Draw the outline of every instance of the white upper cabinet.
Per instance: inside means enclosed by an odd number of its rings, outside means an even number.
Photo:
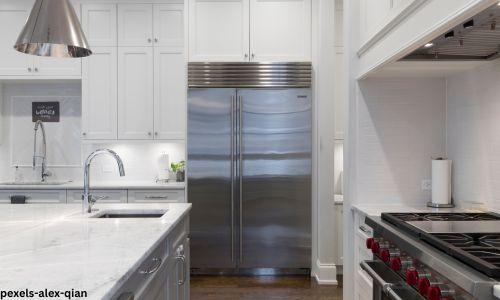
[[[154,117],[155,139],[185,139],[186,129],[186,67],[183,47],[176,48],[155,48],[154,67],[155,92],[154,99],[155,103],[154,108]]]
[[[118,47],[118,54],[118,139],[153,139],[154,121],[153,122],[154,90],[153,76],[154,72],[153,47]]]
[[[13,47],[19,34],[24,26],[31,11],[33,2],[29,1],[1,1],[0,6],[0,75],[4,78],[8,77],[19,78],[23,76],[29,77],[64,78],[68,77],[73,78],[77,78],[81,76],[81,59],[61,59],[46,57],[37,57],[17,52]]]
[[[33,69],[36,75],[45,76],[57,77],[72,76],[81,76],[81,59],[71,58],[62,58],[46,57],[42,57],[34,56],[33,58],[34,60]]]
[[[92,47],[93,55],[83,59],[82,84],[82,137],[85,139],[117,139],[117,47]]]
[[[88,41],[91,47],[113,46],[117,46],[117,6],[114,4],[94,4],[82,4],[82,18],[81,22]]]
[[[311,61],[311,0],[250,0],[250,59],[253,61]]]
[[[153,20],[154,24],[153,28],[154,32],[154,45],[160,47],[184,47],[184,4],[162,4],[153,6]]]
[[[118,4],[118,46],[123,46],[127,47],[132,46],[150,46],[153,42],[153,6],[150,4]]]
[[[31,10],[31,6],[14,4],[13,2],[8,3],[0,3],[0,75],[31,75],[33,70],[32,61],[32,56],[31,56],[17,52],[13,47],[17,39],[19,33],[25,24]]]
[[[248,61],[250,40],[249,37],[249,0],[189,0],[189,61]]]

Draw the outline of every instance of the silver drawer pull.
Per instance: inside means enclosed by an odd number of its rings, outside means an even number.
[[[168,196],[145,196],[145,199],[168,199]]]
[[[367,234],[371,234],[372,233],[371,230],[370,230],[363,225],[359,226],[359,229],[363,232]]]
[[[154,262],[154,266],[152,268],[148,268],[144,270],[140,270],[139,273],[142,274],[146,275],[155,273],[158,270],[162,263],[162,259],[160,258],[156,258],[156,257],[151,260]]]
[[[186,282],[187,274],[186,257],[184,253],[184,249],[183,245],[180,245],[176,252],[176,259],[182,263],[182,279],[178,280],[178,285],[182,285]]]

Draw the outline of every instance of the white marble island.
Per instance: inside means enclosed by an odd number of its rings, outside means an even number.
[[[160,261],[162,271],[170,266],[177,267],[177,264],[167,257],[174,253],[176,247],[182,247],[182,239],[187,241],[188,227],[188,215],[191,205],[181,203],[159,204],[98,204],[94,206],[101,211],[117,209],[151,210],[164,210],[168,211],[160,218],[119,218],[111,219],[93,218],[94,214],[81,214],[81,204],[48,204],[4,205],[0,206],[0,290],[9,291],[25,290],[86,291],[88,295],[87,299],[114,299],[124,290],[123,285],[133,286],[128,282],[136,277],[142,280],[149,280],[148,276],[156,276],[155,274],[139,275],[140,270],[153,270]],[[158,289],[158,293],[168,293],[166,288]],[[174,282],[178,282],[179,278],[173,278]],[[188,266],[182,268],[189,270]],[[189,245],[184,242],[185,247]]]

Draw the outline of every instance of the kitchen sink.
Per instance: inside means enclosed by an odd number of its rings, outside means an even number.
[[[43,182],[37,181],[35,182],[0,182],[0,185],[17,185],[21,186],[28,185],[42,185],[40,186],[47,185],[61,185],[66,184],[72,182],[70,181],[53,181]]]
[[[168,210],[133,210],[127,209],[125,210],[106,210],[98,213],[91,218],[161,218]]]

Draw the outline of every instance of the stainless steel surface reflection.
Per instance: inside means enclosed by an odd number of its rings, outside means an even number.
[[[309,89],[291,89],[191,89],[189,93],[188,122],[188,199],[193,205],[191,222],[192,242],[192,267],[202,269],[260,269],[265,268],[288,269],[311,268],[311,102]]]
[[[500,233],[500,221],[491,220],[491,221],[482,220],[480,221],[414,221],[406,222],[418,229],[428,233]]]

